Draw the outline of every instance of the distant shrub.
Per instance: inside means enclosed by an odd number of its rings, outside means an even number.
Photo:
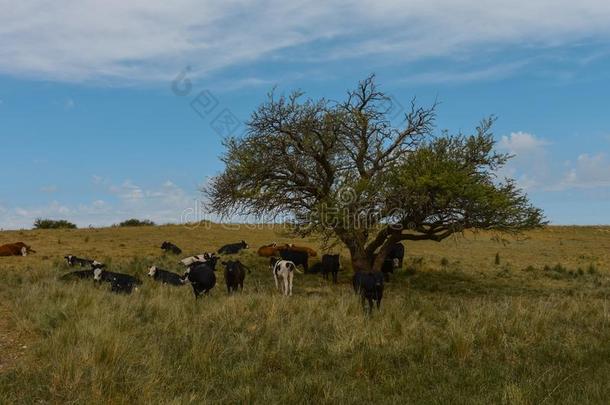
[[[494,261],[495,265],[500,265],[501,261],[499,253],[496,253],[495,259]]]
[[[449,260],[447,258],[443,257],[441,261],[441,265],[444,267],[448,266],[449,264]]]
[[[155,224],[153,221],[149,220],[141,220],[133,218],[124,221],[118,224],[119,227],[127,227],[148,226],[154,226]]]
[[[597,274],[598,272],[597,268],[596,268],[595,264],[590,264],[587,270],[587,272],[591,275]]]
[[[66,220],[56,220],[37,218],[33,225],[35,229],[76,229],[77,227],[76,225]]]

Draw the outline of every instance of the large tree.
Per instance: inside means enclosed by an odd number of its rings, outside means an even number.
[[[451,135],[445,131],[435,135],[436,104],[429,107],[418,107],[413,100],[400,125],[392,125],[390,114],[396,107],[388,96],[377,88],[373,75],[348,92],[345,101],[315,100],[305,98],[302,92],[276,97],[273,93],[253,112],[245,135],[224,140],[226,151],[222,159],[226,166],[224,172],[214,178],[206,190],[212,210],[223,215],[244,215],[266,217],[287,214],[293,224],[292,232],[301,236],[320,234],[326,241],[339,240],[349,249],[354,270],[379,271],[385,256],[393,244],[402,241],[442,240],[455,233],[470,229],[495,230],[508,233],[515,233],[544,225],[542,210],[531,205],[526,196],[511,179],[498,179],[497,172],[511,157],[494,151],[493,117],[483,120],[472,135]]]

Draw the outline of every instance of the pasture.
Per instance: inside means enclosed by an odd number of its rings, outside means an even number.
[[[293,297],[284,297],[275,290],[267,259],[256,256],[256,249],[265,243],[290,241],[319,249],[316,240],[291,240],[273,227],[226,229],[216,225],[191,229],[179,226],[0,232],[0,243],[24,241],[38,252],[30,257],[0,257],[0,403],[367,403],[478,403],[535,404],[546,403],[605,404],[610,394],[610,227],[552,227],[526,233],[523,238],[500,241],[489,233],[469,234],[442,242],[407,242],[405,266],[387,285],[381,309],[366,317],[350,285],[351,271],[345,250],[338,285],[333,285],[318,275],[295,274]],[[220,265],[217,284],[211,295],[195,301],[190,286],[174,287],[160,285],[145,277],[149,265],[182,272],[177,256],[164,255],[158,246],[166,239],[180,246],[184,256],[216,250],[220,245],[245,239],[251,248],[234,256],[253,269],[246,277],[244,292],[227,297]],[[140,276],[145,285],[131,295],[111,294],[107,285],[95,287],[90,280],[66,283],[57,278],[70,270],[62,259],[68,253],[100,260],[111,270]]]

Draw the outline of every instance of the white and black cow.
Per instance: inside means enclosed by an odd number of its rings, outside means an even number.
[[[133,276],[127,274],[111,272],[105,270],[101,267],[95,267],[93,271],[94,275],[94,281],[99,282],[105,281],[111,283],[111,291],[117,293],[126,293],[128,294],[132,292],[134,288],[137,290],[137,285],[143,284],[140,280]]]
[[[76,256],[70,254],[65,256],[64,257],[68,265],[68,266],[73,267],[77,265],[81,267],[92,265],[95,261],[95,260],[83,258],[80,258]]]
[[[301,265],[305,273],[308,273],[309,271],[308,263],[309,255],[306,251],[289,250],[281,249],[279,252],[282,259],[288,261],[292,262],[296,266]]]
[[[243,240],[242,241],[238,243],[228,244],[221,247],[218,251],[219,254],[235,254],[239,252],[240,250],[247,249],[249,248],[248,244]]]
[[[207,295],[212,288],[216,285],[215,266],[215,260],[204,263],[198,262],[193,264],[186,269],[183,280],[186,282],[190,282],[196,299],[203,294]]]
[[[210,261],[210,259],[218,260],[214,253],[209,253],[205,252],[205,253],[198,255],[191,256],[180,260],[180,264],[181,263],[188,268],[188,267],[193,265],[194,264],[206,263],[206,262]]]
[[[283,294],[286,296],[291,296],[292,294],[294,273],[296,269],[296,265],[292,262],[287,260],[281,260],[271,256],[270,261],[270,265],[278,291],[282,292],[278,282],[278,278],[281,277],[283,280]]]
[[[155,266],[151,266],[149,269],[148,276],[153,278],[154,280],[162,283],[163,284],[167,284],[175,286],[180,286],[184,285],[184,281],[181,276],[173,272],[172,272],[158,268]]]

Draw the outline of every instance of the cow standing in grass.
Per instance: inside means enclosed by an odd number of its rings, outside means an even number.
[[[222,262],[225,267],[224,276],[227,288],[228,294],[232,292],[236,292],[239,286],[240,291],[243,291],[243,287],[246,271],[250,272],[250,270],[238,260],[234,261],[230,261]]]
[[[286,260],[282,260],[272,257],[270,260],[270,266],[272,270],[276,286],[276,288],[282,293],[277,279],[281,277],[283,280],[283,294],[286,296],[292,296],[293,279],[296,268],[295,264],[293,262]]]
[[[329,273],[332,274],[333,283],[337,284],[338,273],[340,266],[340,256],[337,254],[332,255],[328,254],[322,255],[322,272],[324,279],[328,280]]]
[[[384,275],[379,272],[365,272],[359,271],[354,274],[352,282],[353,282],[354,291],[361,296],[362,306],[366,310],[365,302],[368,301],[368,312],[371,313],[373,308],[373,302],[376,302],[378,310],[380,308],[380,304],[383,297],[384,283]]]

